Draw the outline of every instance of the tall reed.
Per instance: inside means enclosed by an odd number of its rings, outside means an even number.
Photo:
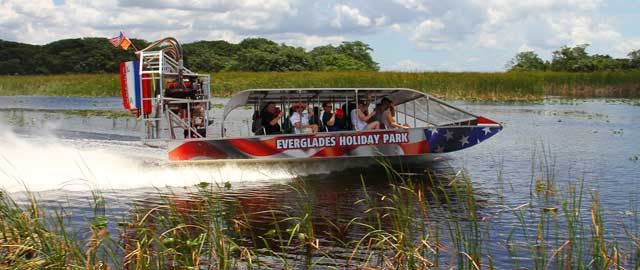
[[[532,197],[524,205],[493,205],[482,197],[497,194],[479,195],[469,173],[460,169],[444,175],[433,170],[422,172],[405,171],[382,159],[379,164],[386,174],[385,189],[370,190],[366,179],[362,179],[360,195],[354,199],[352,216],[346,221],[319,216],[318,191],[311,188],[308,182],[297,180],[285,186],[291,199],[286,205],[264,203],[250,206],[226,187],[203,183],[185,192],[162,192],[139,200],[123,220],[118,222],[106,215],[108,204],[97,191],[92,198],[93,212],[86,215],[87,223],[83,233],[78,233],[79,228],[70,228],[69,212],[43,209],[34,194],[19,203],[0,192],[0,267],[23,268],[156,269],[313,268],[317,267],[373,269],[493,269],[525,267],[531,269],[584,269],[633,268],[639,266],[638,210],[630,211],[621,235],[607,222],[611,213],[601,204],[598,192],[589,191],[584,179],[566,182],[558,180],[553,156],[548,149],[532,155]],[[505,242],[495,242],[497,228],[505,220],[514,220]]]
[[[518,100],[540,100],[546,95],[554,95],[572,97],[640,97],[640,70],[633,71],[582,73],[545,72],[509,72],[505,73],[455,72],[293,72],[233,72],[211,73],[213,96],[229,96],[241,90],[253,88],[300,88],[323,87],[367,87],[410,88],[426,92],[441,98],[450,99],[493,101]],[[74,75],[29,76],[0,76],[0,95],[40,95],[63,96],[119,96],[120,89],[118,74],[80,74]]]

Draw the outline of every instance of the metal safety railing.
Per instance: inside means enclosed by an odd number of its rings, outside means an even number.
[[[166,140],[181,139],[175,130],[183,129],[185,138],[200,138],[204,137],[201,133],[206,133],[206,128],[209,124],[208,110],[210,105],[209,101],[210,93],[210,75],[201,75],[193,72],[182,66],[181,60],[177,61],[162,51],[141,51],[139,71],[141,82],[150,81],[150,93],[142,94],[142,99],[140,111],[140,118],[143,122],[145,127],[145,133],[142,138],[143,142],[166,141]],[[182,98],[168,97],[166,93],[165,84],[170,81],[178,82],[181,87],[183,82],[177,80],[197,77],[198,89],[190,89],[194,93],[188,98]],[[191,113],[199,109],[199,114],[196,118]],[[203,126],[204,132],[199,132],[196,126]]]

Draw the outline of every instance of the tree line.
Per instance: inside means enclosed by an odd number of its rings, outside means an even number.
[[[640,69],[640,50],[636,50],[627,54],[628,58],[614,58],[608,55],[597,54],[589,55],[586,50],[590,44],[582,44],[574,47],[564,46],[553,52],[551,61],[544,61],[533,51],[520,52],[506,64],[509,71],[552,71],[575,72],[615,71],[625,70]]]
[[[302,48],[281,44],[262,38],[247,38],[236,44],[223,41],[200,41],[184,44],[185,65],[192,70],[202,72],[235,71],[304,71],[379,70],[379,64],[371,58],[372,47],[360,41],[348,41],[336,46],[328,45],[316,47],[309,51]],[[0,40],[0,75],[7,75],[85,73],[117,73],[119,62],[135,59],[134,49],[126,51],[112,46],[106,38],[77,38],[60,40],[44,45],[34,45]],[[131,38],[131,40],[139,50],[150,43],[144,40]]]

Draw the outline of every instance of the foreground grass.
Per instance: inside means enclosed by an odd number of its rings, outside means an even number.
[[[558,72],[496,73],[475,73],[423,72],[419,73],[399,72],[264,72],[260,73],[248,72],[225,72],[212,74],[212,91],[215,96],[228,96],[238,91],[251,88],[363,87],[399,87],[410,88],[426,92],[445,99],[501,101],[518,100],[540,100],[546,95],[555,95],[573,97],[640,97],[640,71],[621,72],[569,73]],[[29,76],[0,76],[0,95],[44,95],[67,96],[119,96],[119,85],[118,74],[84,74],[78,75]]]
[[[18,204],[5,194],[0,196],[0,267],[55,269],[63,268],[108,269],[295,269],[304,268],[401,269],[502,269],[507,268],[522,269],[637,269],[640,265],[640,248],[637,210],[633,215],[635,221],[624,224],[621,234],[606,226],[606,211],[599,202],[598,192],[587,192],[583,181],[561,184],[556,181],[547,157],[534,158],[530,201],[524,205],[502,206],[493,210],[478,201],[471,181],[461,173],[446,179],[439,179],[433,174],[401,174],[383,161],[389,188],[383,193],[372,193],[363,185],[362,194],[353,202],[355,216],[345,219],[323,217],[317,213],[317,196],[301,180],[288,186],[296,200],[285,209],[269,208],[269,204],[259,200],[252,208],[242,199],[225,196],[225,187],[218,187],[203,183],[187,194],[166,194],[150,205],[137,204],[125,220],[110,220],[104,216],[106,205],[98,193],[92,199],[93,214],[86,217],[87,228],[68,228],[70,213],[43,209],[33,196],[29,202]],[[515,217],[516,223],[511,226],[500,225],[500,219],[506,216]],[[495,233],[509,234],[506,243],[494,241]],[[500,226],[510,227],[510,232],[497,232],[491,229]],[[106,228],[115,222],[118,228],[115,235]]]

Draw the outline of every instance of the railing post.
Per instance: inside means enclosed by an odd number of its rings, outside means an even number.
[[[404,122],[405,126],[407,122],[407,114],[406,105],[406,101],[403,105]]]
[[[191,116],[190,105],[190,101],[189,101],[185,104],[187,104],[187,119],[188,137],[191,138],[192,136],[192,125]]]
[[[416,100],[414,100],[412,101],[413,109],[413,116],[414,124],[413,126],[414,128],[417,127],[416,110]]]
[[[429,120],[430,114],[429,108],[430,104],[430,99],[428,95],[427,94],[426,100],[427,98],[426,107],[427,113],[426,115],[426,119],[427,123],[431,123],[430,118]]]

